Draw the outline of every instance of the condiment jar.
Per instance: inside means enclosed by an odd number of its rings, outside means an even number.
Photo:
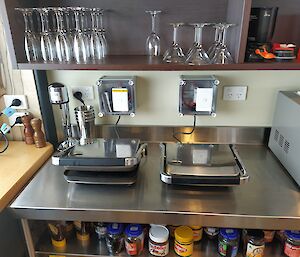
[[[286,238],[284,248],[284,254],[290,257],[299,257],[300,255],[300,231],[296,231],[286,230],[285,232]]]
[[[262,230],[252,229],[248,229],[247,231],[246,229],[245,240],[245,249],[246,257],[262,257],[264,254],[265,245],[264,238],[264,234]]]
[[[98,236],[98,239],[101,240],[101,239],[105,239],[107,234],[107,227],[105,223],[100,222],[96,222],[95,224],[94,222],[95,231]]]
[[[204,228],[204,230],[207,235],[209,239],[213,239],[216,238],[219,233],[219,228],[211,227],[208,227]]]
[[[85,242],[89,241],[90,237],[90,230],[91,224],[89,222],[75,221],[74,220],[74,224],[76,231],[76,236],[79,241]]]
[[[194,242],[198,242],[202,239],[203,233],[203,228],[200,226],[190,226],[193,231],[193,240]]]
[[[275,234],[275,230],[266,230],[262,231],[264,232],[264,237],[265,243],[271,243],[273,241]]]
[[[218,251],[221,256],[232,257],[236,257],[238,252],[239,238],[239,233],[237,229],[220,229],[220,232],[218,238]]]
[[[122,251],[124,244],[123,228],[124,228],[123,224],[115,223],[110,223],[109,225],[108,223],[107,230],[106,243],[109,253],[114,255],[119,253]]]
[[[125,246],[127,254],[133,256],[139,255],[143,250],[144,246],[144,238],[143,227],[139,224],[131,224],[127,226],[125,232]]]
[[[54,221],[48,223],[48,226],[51,237],[51,241],[53,246],[59,248],[65,248],[66,246],[66,233],[65,226],[63,221]]]
[[[193,231],[190,227],[186,226],[181,226],[177,228],[176,227],[174,234],[175,236],[174,249],[177,254],[178,255],[184,257],[191,256],[193,253]]]
[[[151,255],[158,256],[166,256],[169,252],[169,230],[164,226],[160,225],[151,226],[151,227],[149,231],[149,251]]]

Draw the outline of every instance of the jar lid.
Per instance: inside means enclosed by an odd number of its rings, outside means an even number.
[[[286,230],[285,232],[286,236],[292,239],[296,240],[300,240],[300,231],[296,230]]]
[[[201,229],[203,227],[201,226],[195,225],[196,226],[191,226],[189,227],[195,230]]]
[[[117,223],[110,223],[107,228],[108,233],[113,235],[117,235],[122,233],[123,231],[123,226],[124,228],[123,224]]]
[[[256,238],[264,238],[264,234],[263,230],[255,229],[248,229],[246,230],[248,235],[248,236]]]
[[[152,226],[149,231],[149,238],[153,241],[159,243],[163,243],[167,241],[168,241],[169,236],[169,232],[167,228],[165,226],[159,225],[154,225],[156,226]]]
[[[190,227],[186,226],[180,226],[175,229],[175,239],[181,242],[186,243],[193,241],[193,231]]]
[[[227,229],[223,228],[225,229],[220,229],[220,234],[225,238],[229,240],[233,240],[237,239],[239,234],[237,229]]]
[[[137,237],[142,234],[143,230],[142,226],[139,224],[130,224],[126,227],[125,232],[125,234],[130,237]]]

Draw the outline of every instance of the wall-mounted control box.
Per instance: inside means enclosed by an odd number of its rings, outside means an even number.
[[[179,113],[182,117],[182,115],[207,115],[216,116],[217,89],[220,82],[215,76],[181,76],[179,90]]]
[[[136,77],[132,76],[133,77],[119,76],[103,76],[98,80],[97,84],[99,96],[99,110],[100,108],[99,116],[102,117],[105,115],[129,115],[133,117],[135,116],[136,104],[136,94],[135,90],[136,82]]]

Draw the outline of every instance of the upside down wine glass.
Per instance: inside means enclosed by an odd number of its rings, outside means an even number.
[[[92,8],[91,11],[92,30],[91,32],[90,39],[90,52],[92,60],[95,61],[99,60],[103,58],[103,50],[101,41],[101,37],[99,29],[97,25],[97,16],[99,11],[98,8]]]
[[[59,62],[70,62],[72,57],[71,54],[71,44],[65,30],[64,25],[64,10],[65,9],[57,7],[59,8],[52,8],[53,13],[54,12],[56,19],[57,28],[57,32],[55,38],[56,51]]]
[[[231,24],[221,23],[220,25],[219,23],[220,29],[222,32],[222,38],[221,42],[220,47],[217,48],[215,53],[211,61],[212,64],[230,64],[234,63],[234,61],[227,47],[226,42],[226,37],[228,28],[233,26],[236,24]]]
[[[195,32],[195,41],[193,45],[190,49],[187,55],[186,63],[190,64],[191,65],[201,65],[208,64],[209,62],[209,58],[206,52],[202,46],[202,32],[204,27],[211,24],[207,23],[192,23],[191,26],[194,26]]]
[[[178,36],[178,28],[183,25],[185,24],[183,23],[170,23],[171,26],[173,26],[173,41],[172,45],[165,53],[162,60],[168,63],[183,63],[185,60],[185,56],[181,47],[179,46],[178,41],[177,34]]]
[[[25,50],[26,58],[28,62],[35,62],[39,60],[39,52],[40,50],[39,43],[34,32],[33,31],[33,22],[32,18],[33,10],[32,8],[15,8],[15,10],[20,11],[23,15],[25,27],[24,34],[24,46]]]
[[[213,24],[213,26],[215,29],[215,38],[213,43],[209,48],[207,51],[207,53],[210,59],[214,56],[216,50],[220,45],[221,43],[222,31],[220,31],[220,27],[219,24]]]
[[[49,30],[49,11],[51,11],[47,8],[35,8],[35,10],[39,13],[41,21],[41,22],[40,45],[42,54],[43,61],[46,62],[53,62],[57,60],[56,52],[55,41],[52,35]]]
[[[85,40],[85,35],[81,27],[81,19],[80,19],[82,8],[78,7],[72,7],[71,10],[73,11],[75,19],[75,30],[73,39],[74,55],[75,59],[77,63],[87,63],[88,59],[88,54],[87,49],[88,47],[86,39]]]
[[[100,38],[102,47],[102,58],[106,57],[106,54],[107,56],[109,50],[107,41],[106,36],[106,32],[103,23],[104,10],[98,8],[96,14],[97,26],[99,33]]]
[[[147,14],[148,12],[151,16],[151,33],[148,37],[146,41],[146,51],[148,56],[159,56],[160,54],[160,38],[157,34],[156,29],[157,23],[157,19],[156,19],[159,13],[161,13],[161,11],[159,10],[156,10],[152,11],[146,11]]]

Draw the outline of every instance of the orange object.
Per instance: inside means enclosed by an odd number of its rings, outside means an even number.
[[[268,52],[264,46],[263,49],[264,50],[258,49],[256,49],[255,52],[258,56],[259,55],[265,59],[275,59],[275,55],[271,53]]]

